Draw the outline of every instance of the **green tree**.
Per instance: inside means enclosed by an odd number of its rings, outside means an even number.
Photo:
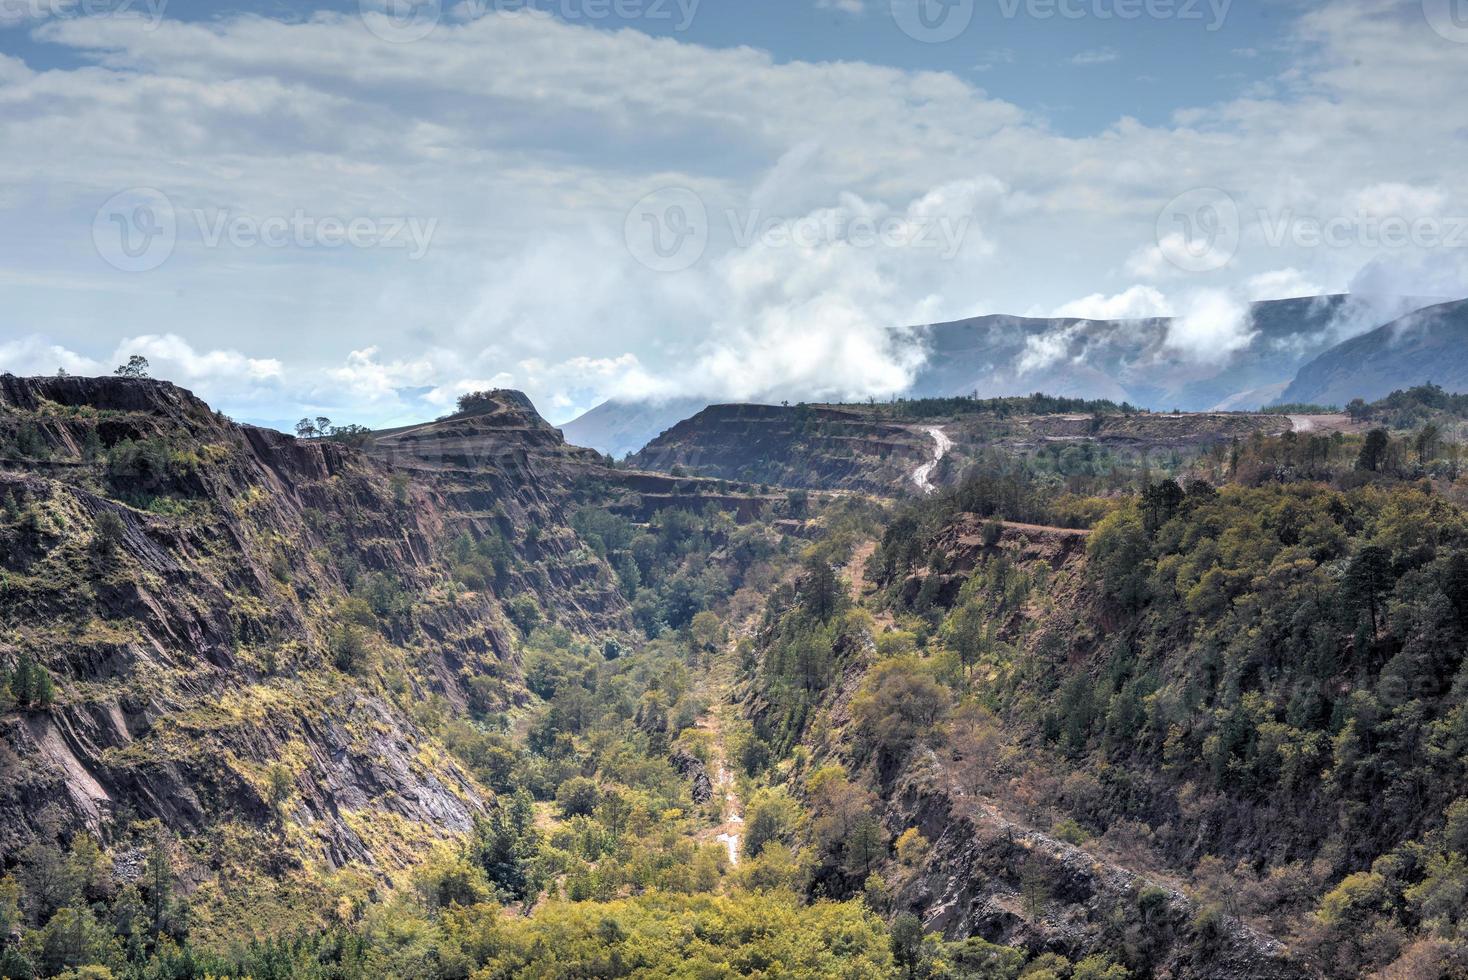
[[[93,522],[92,548],[100,555],[109,557],[113,555],[122,542],[125,534],[125,524],[119,515],[112,509],[98,510]]]
[[[690,625],[690,634],[697,650],[706,653],[715,651],[722,641],[723,635],[723,625],[718,616],[711,611],[703,611],[696,614],[693,618]]]
[[[964,668],[966,685],[971,677],[972,669],[989,650],[991,645],[987,622],[988,617],[984,606],[976,599],[970,599],[953,612],[945,623],[944,632],[948,644],[958,656]]]
[[[31,919],[36,922],[45,922],[61,908],[81,903],[83,897],[81,892],[82,884],[63,852],[52,843],[38,843],[27,846],[20,852],[16,878],[22,887]]]
[[[1378,629],[1379,611],[1382,598],[1391,589],[1393,582],[1391,555],[1386,549],[1372,544],[1361,548],[1353,558],[1347,569],[1343,584],[1347,608],[1368,617],[1373,633]]]
[[[843,845],[843,870],[853,878],[863,879],[887,858],[888,848],[888,837],[879,819],[873,814],[867,814],[858,820]]]
[[[841,584],[829,562],[818,556],[806,562],[800,585],[802,606],[808,615],[821,622],[828,622],[840,610],[842,595]]]
[[[267,774],[267,795],[270,803],[279,810],[288,801],[295,789],[296,780],[289,768],[284,765],[278,763],[271,766]]]
[[[1414,440],[1414,446],[1420,465],[1425,466],[1437,457],[1441,447],[1441,428],[1434,423],[1429,422],[1418,432]]]
[[[129,357],[126,363],[117,367],[114,372],[115,376],[129,378],[150,378],[150,364],[146,357],[135,354]]]
[[[1185,499],[1185,493],[1176,481],[1169,479],[1147,487],[1142,494],[1141,509],[1144,529],[1148,535],[1152,536],[1177,513]]]
[[[601,797],[601,792],[596,782],[588,778],[576,776],[561,784],[556,795],[557,804],[563,817],[588,816],[594,814]]]
[[[1385,429],[1377,428],[1367,433],[1358,456],[1357,469],[1373,472],[1378,472],[1385,460],[1390,446],[1390,437]]]
[[[46,976],[59,976],[63,971],[91,965],[113,967],[120,967],[122,950],[108,926],[98,921],[90,908],[63,908],[56,913],[42,930],[39,939],[40,953],[38,960]]]
[[[885,661],[869,672],[866,680],[852,703],[852,715],[859,729],[888,760],[901,758],[920,741],[928,737],[946,716],[951,704],[949,692],[934,677],[926,664],[913,656]]]
[[[749,858],[757,858],[772,842],[793,845],[803,821],[803,814],[799,803],[782,786],[758,790],[750,801],[745,813],[744,853]]]
[[[911,980],[917,979],[924,964],[924,934],[920,920],[914,915],[905,912],[892,923],[890,941],[894,961],[902,976]]]
[[[149,910],[154,933],[166,931],[173,911],[173,874],[171,841],[167,831],[160,826],[155,831],[146,861],[144,879],[147,883]]]

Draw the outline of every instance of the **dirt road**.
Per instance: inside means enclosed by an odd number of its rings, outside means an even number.
[[[935,492],[936,488],[931,481],[932,474],[953,447],[953,442],[940,427],[925,427],[925,431],[932,437],[935,443],[933,460],[917,468],[912,475],[915,483],[924,493],[931,494]]]

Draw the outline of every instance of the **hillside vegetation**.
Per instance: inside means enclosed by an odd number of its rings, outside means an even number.
[[[232,424],[173,386],[133,379],[3,379],[0,388],[0,977],[136,978],[867,977],[1105,980],[1144,977],[1454,976],[1463,974],[1468,886],[1468,527],[1450,397],[1430,388],[1355,407],[1341,424],[1300,433],[1276,416],[1156,416],[1111,406],[997,402],[970,413],[989,434],[946,472],[947,489],[911,502],[769,488],[617,467],[566,442],[515,392],[478,392],[467,412],[398,431],[296,439]],[[768,464],[793,473],[804,450],[853,422],[819,415]]]

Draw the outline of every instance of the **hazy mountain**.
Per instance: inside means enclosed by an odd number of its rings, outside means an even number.
[[[1381,325],[1425,304],[1421,301],[1336,295],[1264,302],[1249,307],[1244,324],[1207,324],[1212,329],[1232,328],[1249,342],[1241,349],[1211,358],[1180,349],[1175,342],[1174,321],[1166,318],[1122,320],[1051,319],[991,316],[924,327],[919,332],[929,354],[910,391],[917,396],[936,396],[977,393],[985,398],[1038,392],[1084,398],[1107,398],[1153,409],[1203,411],[1223,404],[1234,410],[1257,409],[1271,400],[1304,364],[1344,338]]]
[[[1443,304],[1416,311],[1367,334],[1353,338],[1325,352],[1301,369],[1296,379],[1282,395],[1281,401],[1344,405],[1357,396],[1372,402],[1393,392],[1431,381],[1452,392],[1468,391],[1468,300]]]
[[[563,426],[562,431],[571,444],[595,449],[619,459],[640,450],[655,438],[681,421],[695,415],[709,405],[705,399],[674,399],[665,402],[607,401]]]
[[[1431,302],[1417,299],[1337,295],[1262,302],[1247,308],[1245,323],[1206,325],[1211,328],[1231,328],[1249,340],[1244,348],[1211,359],[1182,351],[1169,342],[1172,319],[1100,320],[993,315],[920,327],[902,333],[924,346],[927,355],[907,394],[918,397],[968,395],[995,397],[1035,393],[1123,402],[1157,410],[1254,410],[1276,401],[1301,367],[1344,339],[1375,329]],[[564,426],[567,441],[619,457],[638,451],[675,425],[705,409],[711,400],[699,398],[656,402],[610,401]]]

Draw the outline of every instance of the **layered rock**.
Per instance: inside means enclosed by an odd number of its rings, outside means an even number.
[[[132,379],[18,378],[0,377],[0,580],[0,668],[12,669],[26,657],[42,665],[56,684],[54,704],[17,705],[0,715],[0,851],[11,856],[28,841],[84,828],[103,835],[132,818],[154,818],[184,837],[231,825],[277,841],[279,859],[340,867],[353,862],[384,873],[410,862],[408,843],[467,831],[485,794],[414,719],[408,707],[437,697],[452,711],[495,711],[522,694],[516,655],[496,597],[452,587],[439,560],[446,536],[464,521],[453,499],[434,485],[394,479],[393,470],[343,445],[235,425],[172,384]]]
[[[933,440],[921,427],[884,420],[869,412],[831,407],[799,406],[724,405],[711,407],[674,427],[629,459],[632,466],[667,472],[686,470],[704,476],[777,486],[810,489],[847,489],[882,494],[913,492],[912,472],[933,458]]]

